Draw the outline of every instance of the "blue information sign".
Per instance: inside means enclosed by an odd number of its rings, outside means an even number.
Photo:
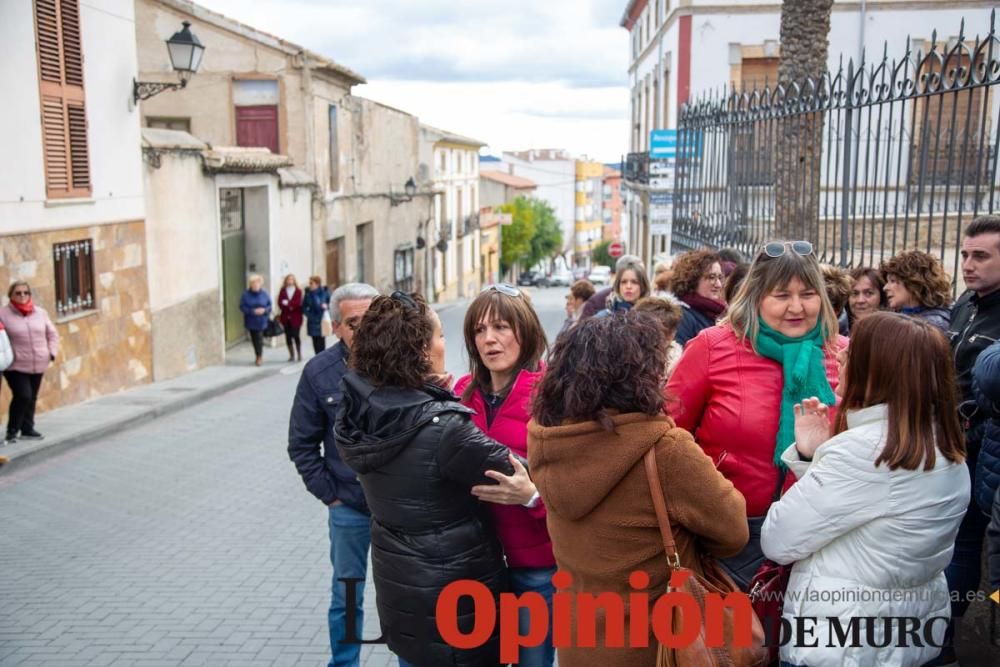
[[[676,157],[677,149],[677,129],[657,129],[650,132],[650,148],[649,155],[650,159],[672,159]]]

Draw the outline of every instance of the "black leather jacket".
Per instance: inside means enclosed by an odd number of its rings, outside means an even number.
[[[982,298],[974,292],[968,291],[953,305],[948,333],[953,351],[960,395],[959,401],[975,401],[972,389],[972,373],[976,359],[987,347],[1000,338],[1000,289]]]
[[[478,580],[489,588],[497,599],[506,584],[502,551],[486,507],[470,493],[470,486],[491,482],[484,474],[489,469],[513,475],[507,447],[485,436],[470,420],[471,410],[461,405],[451,392],[428,385],[421,390],[374,386],[351,370],[342,383],[343,395],[336,427],[336,444],[343,460],[357,472],[372,514],[371,544],[378,613],[385,641],[395,654],[417,665],[497,665],[500,659],[497,631],[482,648],[459,650],[444,643],[435,626],[435,611],[438,595],[447,584],[460,579]],[[464,597],[458,607],[458,627],[471,628],[474,621],[472,599]]]
[[[354,471],[342,462],[335,446],[334,426],[341,399],[340,383],[347,368],[348,350],[342,341],[311,359],[304,368],[297,387],[289,422],[288,452],[309,491],[326,505],[338,500],[362,513],[369,513],[361,486]]]

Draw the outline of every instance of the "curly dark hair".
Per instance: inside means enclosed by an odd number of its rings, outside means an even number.
[[[839,317],[845,308],[850,297],[853,281],[849,273],[843,269],[829,264],[821,264],[821,268],[827,293],[835,313]]]
[[[663,297],[650,296],[639,299],[632,308],[637,312],[642,312],[654,316],[660,323],[663,328],[664,333],[672,339],[675,335],[683,315],[682,307],[672,300]]]
[[[420,295],[413,293],[408,299],[395,296],[375,296],[356,331],[349,361],[351,367],[376,387],[389,386],[420,389],[431,369],[428,353],[434,332],[434,323],[424,300]]]
[[[653,416],[662,413],[665,399],[663,391],[667,349],[662,328],[657,320],[649,314],[632,310],[604,317],[584,320],[559,337],[552,350],[545,374],[538,384],[532,406],[533,417],[541,426],[556,426],[565,421],[598,421],[607,431],[614,431],[614,424],[608,410],[630,413],[638,412]]]
[[[678,296],[682,296],[696,292],[700,279],[711,267],[715,263],[721,263],[721,258],[717,252],[708,249],[688,252],[681,255],[675,260],[672,267],[671,290]]]
[[[940,308],[951,304],[951,281],[940,262],[933,255],[917,250],[902,251],[880,265],[880,269],[883,279],[887,281],[890,275],[894,276],[917,301],[921,306],[932,308]]]

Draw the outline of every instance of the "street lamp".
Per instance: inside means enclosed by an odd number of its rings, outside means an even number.
[[[390,192],[390,204],[393,206],[412,201],[417,192],[417,186],[413,178],[411,176],[404,185],[404,195],[400,195]]]
[[[197,71],[201,63],[205,48],[197,37],[190,30],[190,22],[183,21],[181,30],[172,35],[166,42],[172,67],[179,75],[179,82],[144,82],[133,80],[133,103],[147,99],[166,90],[184,89],[193,74]]]

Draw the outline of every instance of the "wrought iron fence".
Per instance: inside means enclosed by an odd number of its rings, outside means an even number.
[[[822,261],[848,266],[875,265],[902,249],[919,248],[936,254],[954,277],[959,274],[960,231],[975,215],[998,210],[998,170],[1000,101],[994,88],[1000,81],[1000,50],[994,10],[987,36],[967,40],[963,22],[957,39],[940,45],[935,31],[930,44],[909,44],[902,59],[889,59],[887,46],[877,63],[851,62],[817,80],[709,95],[686,106],[680,112],[674,202],[674,243],[682,248],[734,246],[750,254],[776,234],[813,240]],[[787,123],[810,123],[818,177],[807,177],[808,167],[795,174],[795,182],[778,187],[781,151],[803,151],[788,143]],[[809,203],[813,214],[796,220],[780,220],[775,211],[787,211],[775,197],[790,195]]]

